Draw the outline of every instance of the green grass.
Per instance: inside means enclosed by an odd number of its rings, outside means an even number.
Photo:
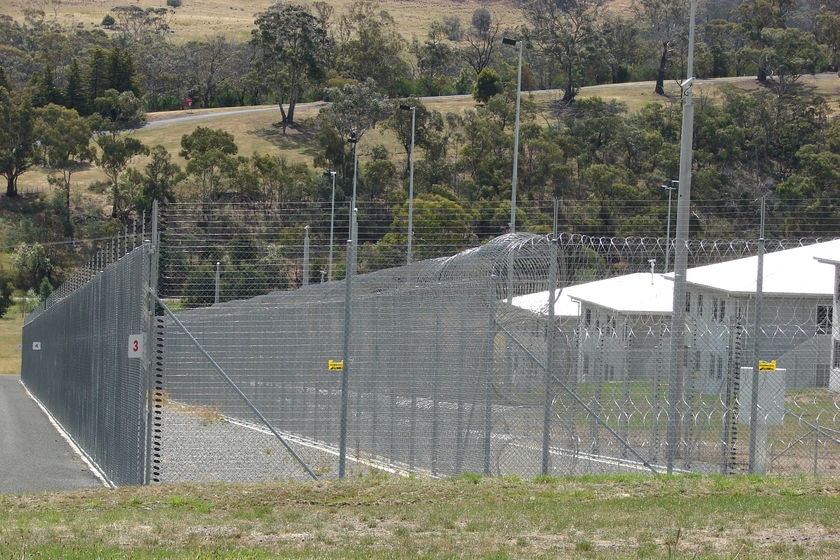
[[[532,480],[467,476],[441,480],[372,476],[344,481],[308,483],[158,486],[0,497],[0,558],[392,558],[563,558],[614,559],[648,558],[699,559],[748,558],[755,559],[836,558],[840,551],[840,533],[836,521],[840,515],[840,480],[830,479],[694,476],[679,477],[591,476],[572,478],[543,477]]]

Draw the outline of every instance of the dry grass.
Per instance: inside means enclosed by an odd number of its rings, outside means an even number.
[[[840,510],[840,488],[836,479],[777,479],[754,477],[649,477],[643,476],[518,479],[510,478],[485,479],[471,474],[448,480],[408,479],[371,475],[344,481],[301,483],[161,486],[0,497],[0,557],[19,558],[349,558],[565,558],[616,559],[659,558],[708,560],[725,558],[829,560],[840,554],[840,536],[836,523]]]
[[[170,22],[174,40],[180,42],[222,35],[231,39],[244,40],[249,38],[255,15],[273,4],[274,0],[246,0],[239,2],[220,0],[182,0],[182,6],[174,10]],[[468,26],[473,12],[480,7],[488,8],[496,19],[509,22],[513,26],[522,21],[522,14],[514,2],[501,0],[387,0],[376,3],[394,18],[400,33],[409,41],[413,36],[424,37],[433,21],[442,19],[443,15],[458,16],[464,27]],[[166,6],[165,0],[135,0],[122,2],[111,0],[38,0],[31,2],[23,0],[6,1],[3,12],[20,19],[25,8],[41,9],[50,17],[54,17],[69,27],[79,23],[87,27],[98,26],[112,7],[120,5],[134,5],[144,8]],[[328,3],[333,6],[337,15],[345,13],[352,0],[333,0]]]
[[[7,313],[7,317],[0,319],[0,375],[5,374],[19,374],[21,366],[21,350],[20,346],[22,338],[22,320],[20,314],[13,310]]]
[[[268,8],[276,0],[245,0],[237,2],[222,0],[182,0],[182,6],[174,10],[171,19],[171,27],[176,41],[184,41],[222,35],[232,39],[248,39],[256,14]],[[480,8],[487,8],[496,19],[507,22],[512,28],[525,21],[516,0],[382,0],[373,2],[389,13],[395,20],[401,34],[409,41],[412,36],[423,37],[433,21],[441,20],[444,15],[460,17],[463,26],[468,26],[474,11]],[[69,27],[79,24],[92,27],[99,26],[103,18],[113,7],[121,5],[134,5],[144,8],[157,8],[166,6],[165,0],[43,0],[28,1],[22,0],[5,0],[2,12],[18,19],[22,17],[25,9],[41,9],[48,18],[55,18]],[[631,0],[607,0],[607,5],[610,12],[625,13],[630,11]],[[336,14],[343,14],[355,0],[330,0],[329,4],[334,8]],[[303,4],[312,3],[302,0]]]

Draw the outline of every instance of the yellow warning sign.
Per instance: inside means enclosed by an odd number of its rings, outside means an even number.
[[[339,361],[332,360],[328,360],[328,370],[333,371],[339,371],[343,370],[343,360]]]
[[[760,361],[760,359],[758,363],[759,371],[776,371],[777,367],[777,363],[776,360],[768,361]]]

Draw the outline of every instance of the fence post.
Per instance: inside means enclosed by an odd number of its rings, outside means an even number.
[[[155,314],[156,305],[153,294],[157,294],[158,284],[158,258],[159,254],[158,219],[158,203],[156,199],[153,203],[151,214],[152,225],[151,230],[152,240],[142,239],[144,262],[144,269],[146,276],[143,280],[143,302],[145,313],[143,330],[145,339],[144,367],[146,398],[146,435],[145,466],[143,484],[149,484],[153,478],[153,474],[156,447],[154,440],[156,427],[159,423],[156,418],[156,400],[160,385],[162,374],[157,371],[156,362],[157,336]]]
[[[347,258],[345,288],[344,328],[343,345],[343,363],[341,385],[341,391],[339,447],[339,478],[344,479],[346,470],[347,424],[348,393],[350,361],[350,350],[352,315],[352,278],[354,273],[355,251],[354,240],[350,238],[347,242]]]
[[[496,303],[495,296],[494,283],[492,279],[489,285],[488,294],[489,298],[488,305],[488,322],[487,345],[486,367],[484,388],[485,408],[483,452],[484,458],[483,474],[489,476],[491,473],[491,448],[492,426],[492,395],[493,393],[492,382],[495,364],[494,360],[495,338],[495,309]]]
[[[310,226],[308,225],[304,227],[305,233],[304,237],[303,254],[302,279],[302,286],[308,286],[310,273],[309,268],[310,264],[309,261],[310,243],[309,232]]]
[[[753,363],[751,395],[749,457],[749,474],[765,474],[766,468],[766,452],[767,428],[766,423],[758,421],[758,408],[760,373],[760,362],[763,358],[762,353],[761,337],[763,304],[763,285],[765,242],[765,217],[766,193],[761,200],[761,211],[760,234],[758,245],[753,337]]]
[[[558,298],[557,289],[557,277],[558,243],[556,238],[551,238],[549,246],[549,277],[548,318],[546,328],[546,360],[544,386],[545,393],[542,450],[542,464],[541,473],[544,475],[548,474],[550,463],[550,445],[551,441],[550,434],[552,399],[551,382],[555,359],[555,306]]]

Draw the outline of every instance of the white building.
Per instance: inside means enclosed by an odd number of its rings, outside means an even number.
[[[834,275],[832,270],[814,259],[827,254],[840,254],[840,239],[766,254],[763,259],[762,304],[757,360],[776,361],[778,368],[787,370],[786,389],[828,386],[831,332],[833,319]],[[686,316],[686,359],[696,388],[708,393],[718,393],[728,374],[736,373],[740,367],[753,365],[755,346],[755,312],[758,257],[753,256],[716,264],[693,268],[687,271]]]
[[[661,371],[660,356],[667,356],[662,345],[670,345],[666,332],[670,321],[673,287],[673,283],[660,274],[637,273],[562,288],[555,306],[557,327],[562,336],[564,349],[573,346],[570,357],[577,381],[595,380],[618,380],[642,376],[654,366]],[[541,316],[543,325],[548,313],[548,290],[513,298],[513,305]]]
[[[656,379],[669,371],[670,347],[670,326],[673,298],[673,275],[637,273],[563,288],[555,308],[558,325],[567,334],[574,330],[574,367],[578,381]],[[823,263],[830,262],[840,267],[840,240],[764,254],[764,265],[759,352],[759,360],[777,362],[777,367],[787,370],[787,389],[828,386],[832,331],[840,353],[840,329],[832,329],[838,282],[833,269]],[[753,256],[687,270],[685,358],[688,369],[687,379],[698,392],[717,394],[725,389],[726,380],[734,377],[742,366],[752,366],[755,348],[755,306],[758,256]],[[513,305],[544,317],[547,313],[548,291],[514,298]],[[838,356],[833,380],[840,392],[840,360]]]
[[[673,297],[673,282],[662,275],[653,273],[636,273],[580,285],[568,289],[572,299],[581,305],[578,341],[578,381],[621,381],[646,378],[664,373],[670,345],[670,322]]]
[[[830,370],[828,388],[835,392],[840,392],[840,325],[836,321],[832,323],[831,334],[832,341],[831,346]],[[840,317],[840,255],[833,256],[816,257],[817,261],[824,264],[832,265],[834,273],[833,317]]]

